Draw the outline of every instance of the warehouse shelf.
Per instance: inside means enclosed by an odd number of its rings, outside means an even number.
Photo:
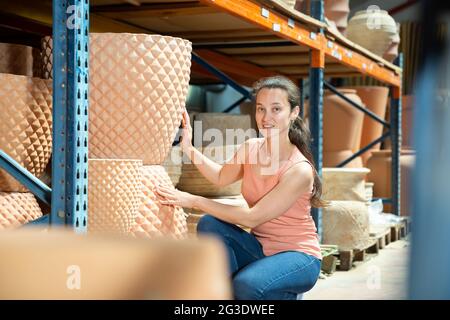
[[[313,17],[290,11],[279,1],[225,0],[174,0],[162,1],[152,0],[140,1],[141,5],[137,6],[117,0],[92,0],[90,9],[84,0],[60,1],[54,0],[53,16],[67,17],[68,13],[62,10],[73,4],[83,5],[84,14],[80,18],[83,24],[90,24],[90,32],[119,32],[154,33],[185,38],[192,42],[194,50],[191,83],[211,83],[222,77],[211,69],[207,70],[202,62],[221,70],[234,84],[247,85],[264,76],[283,74],[301,84],[304,78],[310,79],[311,130],[314,138],[313,151],[319,174],[322,167],[322,98],[324,77],[348,77],[358,75],[365,75],[383,82],[391,87],[391,111],[390,134],[393,151],[392,172],[393,208],[395,215],[400,213],[400,179],[399,160],[401,140],[401,86],[402,72],[400,60],[400,67],[388,62],[355,44],[327,26],[323,18],[323,1],[314,1]],[[51,1],[18,0],[2,4],[1,14],[11,17],[18,17],[28,23],[23,25],[23,31],[41,35],[53,23],[53,36],[58,28],[64,27],[65,17],[53,22]],[[81,204],[85,203],[87,196],[77,193],[77,186],[83,190],[88,180],[76,175],[77,165],[68,167],[62,162],[53,166],[54,174],[53,181],[59,183],[56,177],[69,177],[61,194],[52,198],[53,207],[64,198],[76,199]],[[57,151],[66,146],[64,156],[66,161],[78,153],[84,157],[88,150],[78,148],[71,139],[63,140],[56,134],[54,139]],[[87,46],[88,30],[84,32],[71,34],[66,58],[77,54],[88,62],[88,52],[75,53],[75,44],[79,41]],[[54,103],[62,102],[62,98],[69,97],[67,108],[73,108],[80,103],[87,108],[87,100],[62,95],[60,85],[54,85]],[[75,73],[67,74],[58,67],[55,72],[67,78],[68,83],[74,83],[70,88],[77,88],[76,80],[79,72],[86,77],[89,69],[74,69]],[[57,119],[66,118],[66,125],[72,128],[77,121],[86,121],[77,115],[59,114]],[[66,216],[67,209],[61,208],[52,210],[52,217],[60,222]],[[315,211],[314,216],[320,231],[320,211]],[[82,212],[78,220],[85,221],[88,213]],[[82,92],[88,91],[88,83],[83,83]],[[83,140],[88,138],[83,132],[79,132]],[[84,173],[87,169],[83,167],[80,172]],[[70,207],[76,206],[75,202],[71,202]],[[72,217],[69,223],[76,224]],[[54,55],[59,59],[66,59],[58,55]]]

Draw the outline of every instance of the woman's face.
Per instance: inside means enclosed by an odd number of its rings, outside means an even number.
[[[294,120],[298,114],[298,106],[291,112],[288,100],[288,95],[285,90],[277,88],[264,88],[259,91],[256,98],[256,114],[255,116],[258,128],[263,136],[266,137],[274,136],[276,134],[288,134],[291,119]]]

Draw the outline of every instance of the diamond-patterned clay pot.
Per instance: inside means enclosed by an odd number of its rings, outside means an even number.
[[[115,33],[90,33],[90,87],[89,144],[90,158],[103,158],[142,159],[145,165],[161,164],[168,154],[180,123],[189,85],[192,46],[190,42],[183,39],[165,36],[141,34]],[[43,40],[43,51],[48,53],[49,40]],[[48,66],[52,59],[46,59],[48,65],[44,65],[44,70],[52,70]]]
[[[132,233],[137,237],[148,237],[152,238],[158,236],[170,236],[179,239],[185,238],[187,234],[187,230],[186,215],[181,207],[173,206],[161,205],[155,194],[154,189],[157,185],[172,185],[170,178],[164,168],[159,165],[154,165],[150,166],[144,166],[141,168],[143,189],[143,199],[142,204],[137,214],[136,221],[132,229]]]
[[[26,223],[34,220],[42,216],[42,212],[33,194],[29,193],[12,193],[0,192],[0,230],[17,228]]]
[[[50,80],[46,80],[24,76],[5,74],[0,74],[0,113],[1,117],[0,126],[0,148],[34,175],[40,177],[46,166],[50,158],[52,145],[51,141],[52,135],[52,84]],[[15,192],[26,192],[25,188],[4,170],[0,169],[0,191]]]
[[[141,204],[142,193],[141,186],[142,188],[140,168],[142,165],[142,160],[108,159],[89,159],[88,199],[88,231],[91,233],[112,233],[124,235],[128,235],[135,220],[137,211]]]

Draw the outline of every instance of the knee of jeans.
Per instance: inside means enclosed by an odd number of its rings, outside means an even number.
[[[235,299],[240,300],[257,300],[260,298],[261,294],[258,290],[256,285],[255,284],[252,280],[245,277],[240,276],[239,272],[234,278],[233,281],[233,287],[234,295]]]
[[[197,225],[197,232],[202,233],[208,233],[212,232],[217,231],[219,226],[221,223],[218,219],[210,215],[204,215],[199,221]]]

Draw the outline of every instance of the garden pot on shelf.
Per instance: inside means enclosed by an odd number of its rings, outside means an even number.
[[[122,33],[90,33],[89,90],[89,154],[89,158],[142,159],[145,165],[161,164],[167,156],[179,127],[181,120],[189,85],[192,46],[190,41],[168,36]],[[42,43],[45,60],[43,66],[47,76],[51,76],[51,51],[52,41],[46,37]]]
[[[373,192],[373,196],[377,198],[391,198],[391,172],[392,154],[391,150],[381,150],[379,151],[374,151],[368,161],[366,166],[372,171],[367,175],[367,180],[374,183]],[[401,178],[401,215],[411,215],[411,209],[409,193],[413,169],[415,164],[415,150],[401,150],[400,160]],[[388,204],[384,204],[384,212],[392,212],[392,207]]]

